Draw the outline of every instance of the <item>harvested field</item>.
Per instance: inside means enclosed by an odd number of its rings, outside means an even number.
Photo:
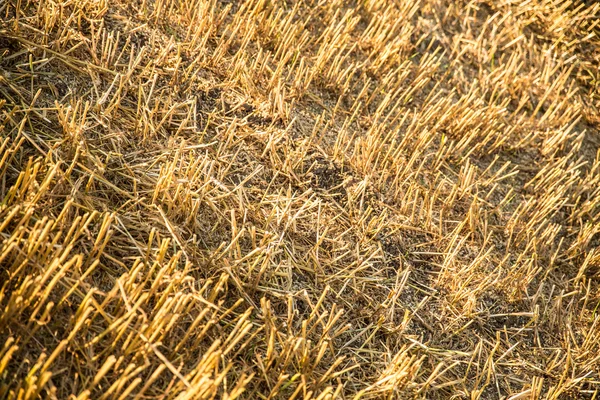
[[[599,399],[600,383],[600,2],[575,0],[0,0],[0,399],[451,399]]]

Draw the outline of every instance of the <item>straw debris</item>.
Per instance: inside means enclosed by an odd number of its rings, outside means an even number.
[[[386,398],[536,399],[597,398],[600,390],[600,76],[600,4],[582,0],[474,1],[420,0],[255,0],[233,1],[207,0],[9,0],[0,2],[0,399],[365,399]]]

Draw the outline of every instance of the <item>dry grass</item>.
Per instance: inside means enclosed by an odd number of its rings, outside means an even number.
[[[600,3],[575,0],[247,0],[3,0],[0,11],[0,398],[19,399],[373,399],[378,398],[533,399],[600,398],[600,355]]]

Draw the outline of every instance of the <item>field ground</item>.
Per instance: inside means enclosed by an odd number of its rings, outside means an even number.
[[[598,399],[600,387],[600,4],[594,1],[536,0],[131,0],[1,0],[0,11],[0,399],[411,399]]]

